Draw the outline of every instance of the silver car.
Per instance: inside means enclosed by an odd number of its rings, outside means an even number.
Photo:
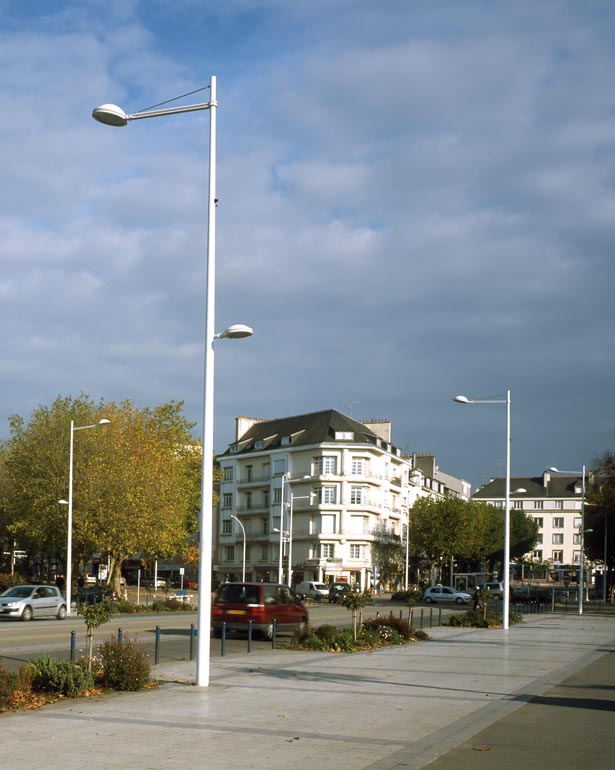
[[[66,602],[61,592],[56,586],[44,585],[18,585],[4,591],[0,596],[0,617],[18,618],[24,621],[29,621],[35,618],[52,617],[62,620],[67,616]]]
[[[455,590],[454,588],[440,585],[436,585],[426,589],[424,593],[423,600],[428,603],[439,602],[453,602],[459,604],[468,604],[472,596],[469,593]]]

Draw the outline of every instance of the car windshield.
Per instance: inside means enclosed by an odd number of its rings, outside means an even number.
[[[219,590],[216,598],[221,601],[234,603],[259,604],[259,589],[257,585],[251,586],[249,585],[229,583],[222,586]]]
[[[25,598],[29,597],[31,594],[34,586],[15,586],[11,588],[4,591],[1,595],[2,597]]]

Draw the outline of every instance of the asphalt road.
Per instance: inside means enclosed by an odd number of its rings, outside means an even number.
[[[71,632],[75,632],[76,653],[78,658],[84,654],[86,628],[81,616],[72,616],[63,621],[51,620],[37,620],[27,623],[0,618],[0,663],[9,669],[14,670],[44,654],[60,657],[70,658]],[[159,663],[177,660],[190,660],[191,625],[197,622],[196,613],[176,613],[117,615],[108,623],[95,631],[95,643],[118,635],[118,629],[122,629],[123,638],[134,640],[146,650],[153,661],[155,652],[156,627],[160,627]],[[351,613],[340,605],[326,603],[309,607],[310,625],[329,624],[348,627],[351,623]],[[364,617],[372,617],[378,614],[408,617],[408,607],[382,599],[378,604],[363,608]],[[413,624],[429,629],[430,625],[438,625],[440,620],[440,607],[415,607]],[[224,648],[224,655],[243,654],[247,651],[248,640],[246,635],[233,634],[226,638]],[[271,649],[271,642],[255,638],[251,641],[253,651]],[[222,652],[221,640],[211,638],[211,656],[219,656]],[[442,623],[446,623],[449,615],[460,608],[443,608],[441,612]],[[283,646],[290,635],[284,633],[278,637],[278,644]]]

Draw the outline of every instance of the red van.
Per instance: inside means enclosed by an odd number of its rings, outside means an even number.
[[[248,622],[252,621],[253,631],[258,632],[268,639],[273,638],[273,623],[275,619],[277,631],[294,631],[308,624],[308,613],[300,597],[290,588],[282,584],[266,583],[225,583],[219,587],[212,605],[212,627],[215,636],[220,637],[222,630],[222,624],[226,622],[226,629],[247,632]]]

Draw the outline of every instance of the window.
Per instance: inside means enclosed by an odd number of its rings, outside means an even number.
[[[580,545],[581,541],[581,537],[580,533],[574,533],[573,536],[573,544],[576,545]]]
[[[350,544],[350,559],[362,559],[362,553],[363,545]]]
[[[261,530],[262,534],[268,534],[269,532],[269,521],[267,517],[262,517],[261,520]]]
[[[261,546],[260,544],[260,560],[262,561],[266,561],[268,556],[268,547],[266,544],[262,544]]]
[[[554,517],[553,520],[553,527],[556,528],[563,528],[564,526],[564,518],[562,517]]]
[[[542,550],[534,550],[532,554],[533,558],[539,561],[542,561],[542,554],[543,554]]]
[[[324,486],[321,490],[321,503],[326,505],[327,504],[336,504],[336,494],[337,488],[334,486]]]
[[[315,458],[314,465],[316,474],[321,475],[326,474],[333,475],[337,473],[337,456],[323,456],[321,457]]]
[[[353,533],[363,534],[367,532],[367,517],[363,516],[352,516],[350,522],[351,520],[351,528],[350,528]]]
[[[278,475],[282,474],[286,472],[286,462],[285,458],[280,460],[274,460],[274,475]]]
[[[263,491],[263,503],[265,508],[268,508],[270,503],[270,491],[267,489]]]
[[[538,533],[537,536],[537,541],[536,539],[537,544],[543,544],[543,533]]]
[[[354,441],[354,432],[350,431],[335,431],[335,440],[341,440]]]
[[[561,563],[563,560],[563,551],[561,550],[553,550],[552,553],[552,560],[557,563]]]
[[[361,505],[363,502],[363,488],[359,486],[351,486],[350,495],[350,503],[353,505]]]
[[[232,520],[228,519],[222,521],[222,534],[231,534],[232,532]]]
[[[521,500],[515,500],[513,505],[514,509],[523,509],[523,501]]]
[[[248,483],[249,482],[253,480],[253,466],[248,464],[245,468],[245,479]]]
[[[334,554],[334,544],[330,543],[322,543],[320,546],[320,558],[333,558]]]
[[[580,517],[575,517],[574,522],[574,526],[577,527],[581,527],[582,523],[582,518]]]
[[[576,564],[580,564],[580,551],[574,551],[573,554],[573,563]]]
[[[252,492],[246,492],[246,509],[249,510],[252,508]]]
[[[534,519],[540,529],[541,528],[543,527],[543,517],[535,517]]]
[[[554,503],[554,508],[557,510],[563,510],[563,501],[561,500],[555,500]]]
[[[334,515],[325,515],[327,514],[321,516],[321,533],[327,533],[331,534],[335,533],[336,529],[335,530],[336,516]]]
[[[274,491],[274,503],[281,503],[282,501],[282,492],[281,488],[275,488]]]
[[[223,496],[223,508],[231,508],[233,503],[233,497],[232,493],[224,493]]]
[[[226,546],[225,549],[225,561],[234,561],[235,559],[235,547],[233,546]]]
[[[552,543],[555,544],[563,544],[564,542],[564,534],[562,533],[553,533],[552,538]]]
[[[234,470],[233,466],[228,466],[223,469],[223,480],[226,481],[233,481],[234,474],[233,472]]]
[[[365,471],[365,459],[361,457],[353,457],[351,467],[351,474],[360,476],[364,475]]]
[[[534,510],[543,510],[544,506],[543,501],[541,500],[537,500],[533,501],[533,506]]]

